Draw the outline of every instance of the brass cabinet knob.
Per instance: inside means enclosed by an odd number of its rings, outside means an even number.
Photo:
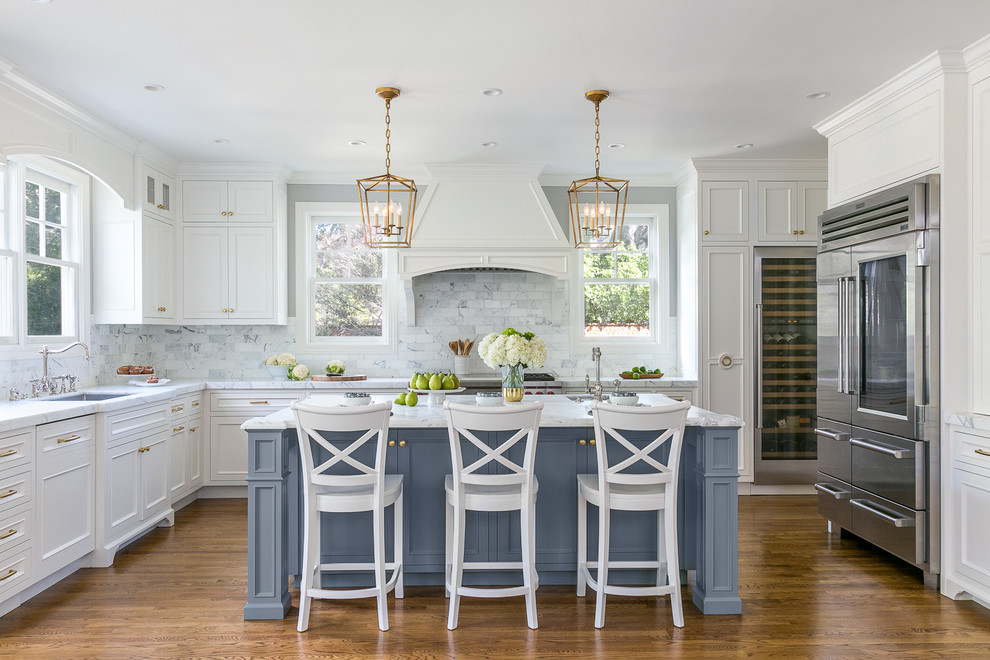
[[[583,440],[579,440],[579,445],[584,445],[588,442],[586,440],[582,439]]]
[[[190,427],[189,430],[192,433],[196,432],[198,427]]]
[[[704,230],[704,235],[709,235],[709,230]]]
[[[235,311],[234,308],[230,308],[226,311],[229,313],[233,313]]]
[[[222,211],[222,216],[227,216],[227,212],[226,211]]]
[[[162,204],[158,204],[157,207],[158,208],[164,210],[167,208]]]
[[[800,230],[797,232],[801,235],[804,235],[805,233],[805,231],[804,230]]]
[[[406,446],[406,442],[405,440],[401,440],[400,442],[399,440],[399,446],[402,447]]]
[[[796,231],[795,229],[792,233],[793,235],[797,235],[798,233],[797,229]]]
[[[233,216],[233,212],[232,211],[228,211],[227,214],[229,216]]]
[[[388,446],[393,447],[394,447],[396,443],[395,442],[394,440],[390,440],[388,443]]]
[[[594,445],[596,444],[596,440],[595,439],[591,439],[589,442],[590,445]]]
[[[222,308],[222,313],[228,313],[228,312],[232,310],[230,310],[227,308]]]

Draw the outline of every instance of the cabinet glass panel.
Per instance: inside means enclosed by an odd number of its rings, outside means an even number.
[[[163,209],[167,211],[170,210],[170,186],[166,183],[162,183],[162,189],[161,202]]]
[[[901,416],[907,416],[908,365],[907,360],[907,322],[906,301],[907,291],[906,256],[892,257],[862,262],[859,271],[861,296],[860,301],[860,334],[862,350],[859,404],[861,408]]]
[[[156,201],[156,190],[155,179],[151,176],[146,176],[146,201],[148,204],[155,205]]]
[[[763,258],[761,264],[762,359],[759,376],[762,406],[759,412],[762,428],[760,452],[763,461],[800,460],[816,460],[817,441],[814,432],[816,412],[817,366],[817,312],[815,258]]]

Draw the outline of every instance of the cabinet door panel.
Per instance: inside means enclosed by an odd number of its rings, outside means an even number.
[[[758,182],[758,200],[759,240],[764,241],[783,241],[792,242],[798,240],[798,199],[796,182]]]
[[[816,244],[818,240],[818,218],[827,208],[827,182],[808,182],[799,184],[799,239]],[[800,234],[803,230],[803,235]]]
[[[267,320],[274,321],[274,306],[275,278],[274,263],[275,256],[273,229],[266,227],[231,227],[228,234],[229,274],[227,305],[230,309],[229,318]]]
[[[240,425],[252,416],[239,416],[235,417],[220,417],[211,419],[210,426],[210,480],[215,482],[243,484],[247,475],[247,434],[240,429]]]
[[[107,525],[108,529],[104,536],[105,541],[116,538],[120,531],[141,520],[142,508],[140,484],[141,476],[139,442],[135,440],[109,448],[106,452],[107,467],[106,468],[107,480],[106,489]]]
[[[184,227],[183,233],[183,315],[187,318],[217,318],[227,315],[222,310],[228,308],[228,285],[227,280],[228,266],[227,229],[223,227]]]
[[[142,482],[142,519],[151,515],[157,510],[168,504],[169,498],[169,483],[168,478],[169,458],[167,448],[168,433],[163,431],[141,442],[142,447],[146,448],[140,459],[140,466]]]
[[[183,181],[182,186],[182,221],[187,222],[224,222],[228,218],[225,214],[228,210],[227,181]]]
[[[37,542],[37,573],[39,577],[52,573],[93,550],[95,534],[94,504],[95,500],[95,470],[94,449],[90,448],[77,450],[55,461],[46,461],[39,466],[38,493],[39,538]]]
[[[229,181],[228,185],[227,201],[228,221],[237,223],[258,222],[268,223],[274,221],[273,208],[273,184],[269,181]]]
[[[197,418],[189,424],[186,448],[187,453],[186,466],[189,490],[197,488],[203,484],[203,418]]]
[[[184,494],[187,488],[188,430],[181,424],[173,428],[173,431],[168,440],[169,474],[169,492],[173,501]]]
[[[703,182],[702,187],[702,217],[703,241],[740,241],[744,242],[749,240],[749,183],[745,181],[729,181],[725,182]]]
[[[752,323],[752,309],[750,305],[752,282],[752,260],[749,248],[745,247],[706,248],[703,253],[703,284],[706,290],[703,299],[708,303],[703,312],[704,356],[709,360],[717,360],[724,354],[736,361],[748,354],[745,329]]]
[[[175,226],[151,217],[144,216],[142,237],[143,245],[143,263],[142,282],[143,313],[146,318],[167,319],[174,319],[176,314],[175,303]]]
[[[954,469],[957,491],[959,524],[957,533],[959,537],[959,573],[980,582],[986,586],[990,586],[990,553],[986,552],[990,544],[990,527],[986,523],[986,513],[990,508],[990,477],[961,470]]]

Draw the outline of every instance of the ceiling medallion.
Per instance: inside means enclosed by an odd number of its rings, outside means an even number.
[[[609,96],[609,92],[605,90],[590,90],[584,96],[595,105],[595,176],[573,181],[568,190],[572,235],[576,248],[610,248],[620,245],[629,181],[599,176],[600,158],[599,104]]]
[[[385,129],[386,146],[385,171],[384,175],[357,180],[365,244],[373,248],[392,247],[410,247],[410,240],[418,191],[414,181],[390,174],[390,101],[400,95],[400,90],[389,87],[376,88],[376,94],[385,100]]]

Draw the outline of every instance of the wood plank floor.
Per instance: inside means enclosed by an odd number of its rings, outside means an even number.
[[[119,554],[112,568],[81,570],[0,619],[0,658],[102,658],[489,657],[594,657],[745,658],[990,657],[990,611],[966,601],[955,602],[923,587],[919,572],[852,537],[829,538],[816,511],[813,496],[740,497],[740,589],[744,605],[742,616],[702,616],[690,603],[689,589],[685,588],[685,628],[673,628],[668,600],[610,597],[604,630],[593,629],[594,596],[579,600],[570,588],[542,587],[538,596],[540,630],[527,629],[522,599],[462,600],[459,630],[445,629],[446,601],[440,588],[407,588],[405,600],[390,601],[390,632],[378,631],[373,600],[315,603],[309,632],[296,633],[295,607],[285,621],[242,621],[246,590],[246,500],[199,500],[179,512],[174,528],[156,530]]]

